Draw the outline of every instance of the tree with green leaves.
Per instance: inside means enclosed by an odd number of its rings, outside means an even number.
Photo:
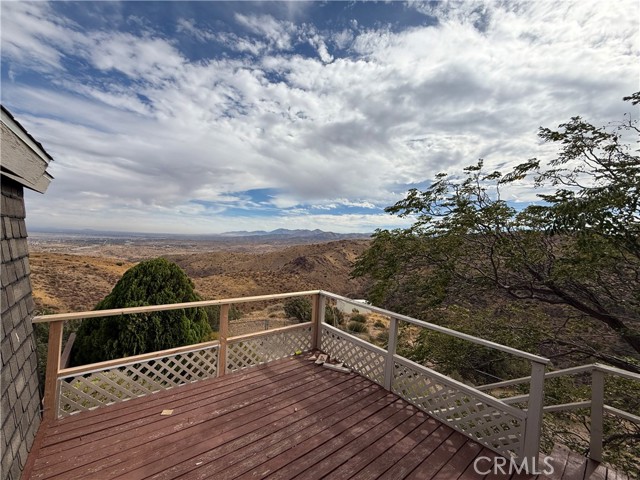
[[[284,304],[284,312],[288,318],[294,318],[301,322],[307,322],[311,321],[312,309],[311,301],[305,297],[294,297],[287,300]]]
[[[525,302],[554,306],[590,322],[616,339],[621,347],[604,348],[602,335],[593,342],[567,342],[567,349],[637,371],[640,357],[640,158],[631,144],[640,132],[636,120],[625,116],[624,121],[604,127],[596,127],[577,116],[555,130],[541,127],[538,137],[559,147],[558,156],[547,163],[532,158],[506,174],[498,171],[486,172],[482,160],[464,170],[462,180],[440,173],[433,184],[424,191],[411,189],[405,199],[386,209],[389,213],[416,219],[410,228],[376,232],[371,246],[359,259],[353,272],[354,276],[368,276],[373,280],[369,298],[374,302],[408,314],[419,315],[431,308],[461,301],[482,304],[483,300],[500,295],[508,301]],[[501,197],[506,189],[520,187],[529,179],[540,189],[539,200],[521,209]],[[635,105],[640,101],[640,92],[625,98]]]
[[[141,354],[206,341],[211,333],[206,312],[201,308],[191,308],[139,314],[114,316],[110,317],[85,319],[78,330],[73,350],[72,363],[78,365]],[[161,257],[152,260],[144,261],[128,270],[118,282],[110,293],[96,306],[95,310],[99,310],[189,302],[201,300],[194,290],[193,283],[179,266]]]

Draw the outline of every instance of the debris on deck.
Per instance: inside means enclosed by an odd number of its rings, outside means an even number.
[[[315,362],[316,364],[320,365],[328,361],[329,358],[328,355],[324,354],[319,354]]]
[[[340,372],[345,373],[351,373],[351,369],[348,368],[343,365],[343,363],[333,364],[324,362],[323,367]]]

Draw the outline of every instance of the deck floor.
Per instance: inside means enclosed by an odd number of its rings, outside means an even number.
[[[507,475],[481,475],[474,472],[473,463],[478,456],[497,457],[494,453],[432,418],[375,384],[355,374],[339,373],[314,364],[307,359],[298,357],[271,363],[219,378],[179,387],[165,392],[80,414],[41,426],[24,475],[34,479],[212,479],[320,479],[414,479],[467,480],[487,478],[509,479]],[[589,478],[608,480],[619,477],[601,467],[597,469],[564,453],[558,455],[556,472],[551,478],[566,480]],[[172,410],[172,415],[161,415],[163,410]],[[514,476],[510,478],[537,478],[533,476]]]

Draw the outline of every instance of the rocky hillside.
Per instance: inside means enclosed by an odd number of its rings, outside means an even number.
[[[193,280],[199,293],[207,298],[218,298],[265,294],[317,289],[322,289],[349,296],[361,297],[363,293],[363,281],[348,278],[355,260],[365,249],[369,242],[365,240],[342,240],[334,242],[308,245],[298,245],[271,252],[254,254],[246,253],[218,252],[188,255],[167,256],[182,267]]]
[[[342,240],[328,243],[290,246],[267,252],[248,253],[228,251],[218,251],[189,254],[165,254],[164,256],[180,265],[194,282],[197,291],[205,299],[225,298],[316,289],[322,289],[345,295],[359,298],[363,296],[363,281],[348,278],[354,261],[366,248],[369,240]],[[37,307],[40,312],[55,313],[90,310],[109,293],[122,274],[134,264],[122,258],[117,258],[32,251],[30,258],[32,283]]]

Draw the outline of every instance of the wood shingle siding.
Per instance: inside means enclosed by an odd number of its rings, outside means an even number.
[[[37,357],[31,321],[35,307],[31,293],[30,272],[22,185],[10,179],[3,177],[1,186],[2,194],[2,208],[0,217],[2,266],[1,273],[1,319],[2,329],[0,349],[2,365],[1,376],[1,417],[2,439],[0,447],[2,451],[1,465],[3,478],[17,480],[27,460],[28,453],[40,423],[40,396],[37,372]]]

